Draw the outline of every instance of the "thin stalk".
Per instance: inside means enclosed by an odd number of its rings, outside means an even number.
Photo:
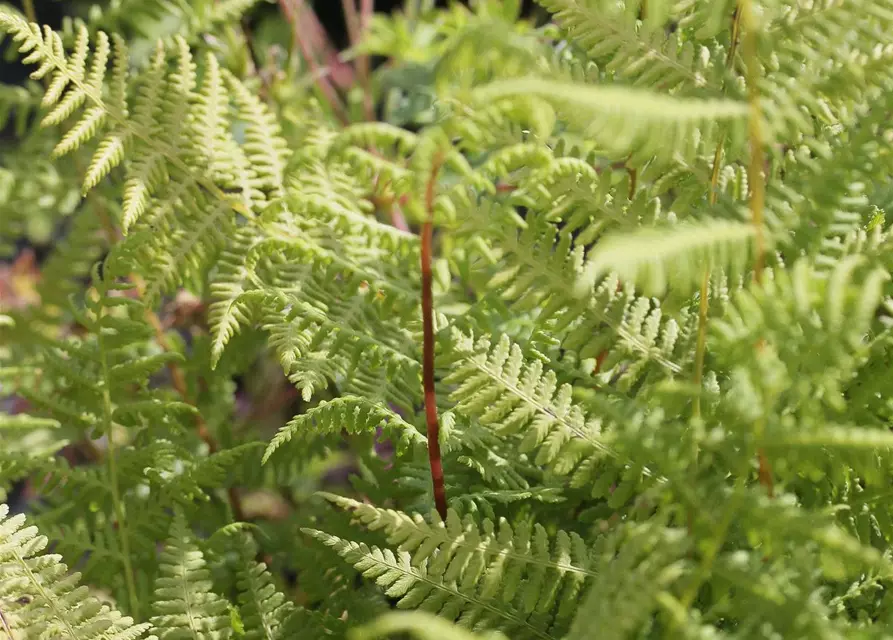
[[[103,423],[107,439],[107,458],[110,481],[110,486],[121,545],[125,580],[127,588],[131,614],[135,619],[139,619],[139,605],[130,555],[130,544],[126,518],[120,495],[116,456],[116,446],[114,440],[112,414],[112,406],[110,392],[110,377],[103,336],[103,331],[97,332],[98,346],[101,362],[103,381],[102,387]],[[100,313],[100,323],[104,314],[104,307]]]
[[[341,0],[342,7],[345,18],[346,25],[351,45],[356,45],[359,38],[360,27],[357,8],[354,0]]]
[[[355,49],[360,44],[373,12],[373,0],[362,0],[359,14],[354,0],[341,0],[350,42],[351,49]],[[369,76],[370,68],[368,54],[358,54],[355,64],[363,94],[364,115],[367,121],[375,121],[375,112],[371,92],[371,88]]]
[[[703,380],[704,362],[706,351],[706,332],[709,308],[709,287],[710,271],[708,266],[704,271],[700,289],[699,308],[699,318],[695,362],[694,383],[700,393],[694,398],[693,413],[694,417],[701,417],[701,403],[700,392]],[[714,156],[708,200],[711,206],[715,205],[717,198],[717,190],[724,144],[726,135],[724,131],[717,145]],[[730,39],[730,44],[725,63],[727,70],[732,68],[739,41],[741,14],[741,10],[736,10],[733,17]]]
[[[698,419],[701,415],[701,390],[703,382],[704,362],[706,350],[706,331],[708,318],[709,304],[708,298],[709,290],[710,268],[705,268],[703,273],[700,291],[698,323],[698,329],[696,345],[694,384],[699,393],[694,397],[693,416]]]
[[[414,26],[414,22],[416,21],[421,13],[421,8],[422,0],[406,0],[404,7],[404,12],[411,26]]]
[[[749,118],[750,160],[748,171],[748,180],[751,187],[750,210],[755,233],[755,251],[754,280],[758,285],[762,282],[765,254],[763,230],[763,220],[765,201],[765,178],[763,169],[765,164],[765,143],[762,127],[762,117],[758,82],[760,74],[757,46],[757,26],[752,0],[740,0],[739,7],[744,33],[742,45],[746,66],[746,83],[748,87],[749,103]],[[765,486],[770,497],[774,494],[771,466],[763,449],[758,446],[759,482]],[[755,429],[758,442],[761,437],[764,425],[758,424]],[[765,343],[761,340],[756,344],[756,349],[762,349]]]
[[[34,4],[33,0],[23,0],[23,11],[27,20],[32,23],[37,23],[37,18]]]
[[[430,468],[435,505],[442,521],[446,521],[447,509],[442,461],[439,440],[439,425],[437,412],[434,375],[434,342],[432,276],[433,206],[436,179],[442,160],[439,156],[435,161],[426,187],[425,202],[427,216],[422,226],[421,245],[422,297],[423,331],[423,383]]]
[[[357,60],[357,68],[360,82],[364,92],[364,108],[367,120],[371,121],[375,121],[375,111],[370,80],[370,60],[368,54],[361,54]],[[360,0],[360,10],[359,33],[357,40],[355,44],[359,45],[363,38],[371,20],[374,9],[374,0]]]
[[[174,389],[185,403],[195,405],[189,401],[188,388],[185,376],[179,366],[174,361],[168,361],[167,366]],[[145,317],[154,330],[157,344],[164,352],[171,352],[172,348],[165,334],[164,326],[156,313],[148,307],[145,311]],[[94,207],[98,213],[110,247],[114,245],[119,239],[118,232],[104,208],[98,201]],[[198,435],[208,447],[209,453],[216,453],[219,449],[217,443],[200,413],[196,413],[196,425]],[[244,522],[244,513],[238,493],[234,487],[227,488],[228,498],[235,520]],[[129,279],[135,286],[140,298],[144,298],[145,290],[145,282],[136,274],[131,274]],[[93,191],[86,196],[91,200]]]
[[[711,573],[715,561],[725,542],[744,488],[743,474],[735,485],[734,494],[725,507],[721,521],[716,529],[716,533],[711,545],[703,556],[693,580],[680,599],[681,608],[687,610],[691,607],[701,587]]]
[[[9,623],[1,608],[0,611],[0,624],[10,640],[15,640],[15,636]]]
[[[250,64],[250,68],[249,73],[258,77],[261,84],[261,96],[264,100],[269,93],[270,87],[270,79],[268,75],[265,71],[255,49],[255,44],[252,31],[247,19],[243,17],[239,25],[242,33]]]
[[[750,145],[750,161],[748,171],[748,180],[751,187],[751,198],[750,205],[752,222],[754,226],[756,257],[754,271],[754,277],[757,282],[761,282],[765,258],[765,251],[763,231],[763,222],[765,202],[765,178],[763,169],[765,164],[765,142],[762,127],[762,116],[760,104],[760,96],[758,83],[760,72],[757,50],[757,27],[752,0],[740,0],[739,11],[745,32],[742,44],[746,67],[746,82],[748,87],[749,105],[749,115],[748,122]]]

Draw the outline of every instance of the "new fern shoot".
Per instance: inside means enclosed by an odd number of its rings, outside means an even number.
[[[3,46],[28,69],[29,81],[0,88],[0,253],[0,407],[0,636],[3,640],[348,639],[887,638],[893,628],[893,376],[893,234],[884,217],[893,203],[893,0],[542,0],[532,9],[516,1],[408,2],[388,13],[367,0],[341,2],[348,45],[339,52],[311,1],[72,2],[57,29],[43,25],[40,2],[0,6]]]

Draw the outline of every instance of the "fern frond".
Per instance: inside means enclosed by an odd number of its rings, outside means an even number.
[[[382,426],[395,435],[402,446],[426,442],[425,436],[394,412],[380,405],[375,404],[362,397],[345,395],[330,401],[324,401],[306,413],[297,415],[279,430],[267,447],[263,457],[263,464],[281,447],[298,435],[302,440],[309,437],[311,433],[316,437],[329,433],[338,433],[345,429],[348,433],[373,433],[377,427]]]
[[[388,637],[396,633],[409,633],[420,640],[503,640],[506,636],[499,632],[471,633],[438,617],[428,613],[418,611],[410,612],[390,613],[360,628],[352,630],[349,636],[350,640],[372,640],[377,638]]]
[[[181,37],[171,46],[177,58],[174,70],[169,72],[165,49],[160,45],[147,69],[133,78],[139,90],[131,105],[126,92],[129,82],[126,46],[121,38],[115,39],[114,60],[108,95],[104,91],[107,58],[112,54],[110,40],[103,32],[98,32],[89,70],[88,31],[80,25],[72,54],[66,55],[61,37],[50,29],[34,30],[23,18],[10,13],[0,13],[0,28],[11,33],[30,64],[41,63],[34,78],[51,78],[43,103],[54,108],[46,124],[60,122],[80,111],[84,112],[63,137],[56,150],[58,154],[70,152],[101,136],[85,178],[85,190],[93,188],[128,156],[122,224],[123,230],[140,229],[119,251],[132,256],[147,281],[145,296],[151,301],[189,277],[189,271],[209,263],[239,219],[253,217],[254,209],[266,206],[270,177],[256,178],[241,146],[235,142],[231,132],[230,103],[215,56],[207,57],[202,85],[197,87],[196,70],[188,45]],[[240,116],[257,118],[247,146],[256,146],[258,136],[271,143],[275,132],[262,108],[246,103],[242,94]],[[145,214],[150,203],[156,205],[147,220]],[[273,146],[281,151],[281,142]]]
[[[240,593],[240,612],[247,640],[286,640],[289,636],[284,635],[283,630],[285,623],[294,610],[294,605],[280,592],[276,590],[272,577],[264,564],[255,561],[256,547],[244,533],[240,549],[241,555],[240,559],[241,563],[238,586]]]
[[[575,44],[585,50],[591,59],[606,62],[605,69],[617,79],[641,86],[656,86],[666,91],[689,92],[707,88],[718,94],[721,76],[722,62],[716,51],[701,43],[680,36],[680,30],[668,34],[664,27],[670,19],[691,23],[693,16],[682,14],[667,16],[669,3],[659,1],[648,7],[647,18],[644,22],[637,20],[636,10],[640,2],[626,2],[621,5],[597,0],[538,0],[552,14],[556,23],[564,29]],[[728,4],[727,0],[711,3],[712,20],[718,22]]]
[[[557,637],[549,634],[537,624],[504,603],[482,599],[465,585],[460,586],[456,581],[445,581],[441,575],[429,571],[425,563],[415,567],[408,552],[396,553],[339,538],[320,531],[306,529],[304,532],[330,547],[365,576],[375,580],[388,596],[398,599],[398,607],[421,607],[438,613],[449,620],[459,619],[459,623],[467,627],[494,627],[512,630],[526,637],[547,638]]]
[[[740,140],[747,112],[746,103],[725,99],[703,100],[669,97],[643,90],[611,86],[590,86],[555,82],[537,78],[525,79],[499,81],[475,90],[476,99],[484,101],[508,95],[534,95],[552,101],[559,107],[564,118],[580,127],[612,154],[620,156],[633,152],[637,158],[655,157],[663,161],[671,160],[675,155],[690,157],[697,149],[698,140],[696,136],[707,137],[719,122],[734,128],[732,138]]]
[[[412,566],[425,566],[429,575],[437,575],[447,582],[456,581],[466,589],[475,584],[479,598],[501,600],[527,615],[536,613],[545,615],[557,608],[554,624],[559,625],[569,621],[573,612],[571,602],[575,601],[587,580],[597,576],[592,569],[593,561],[586,544],[579,536],[559,531],[551,543],[545,529],[537,524],[532,528],[524,524],[512,528],[503,518],[497,525],[486,519],[479,526],[471,515],[462,518],[451,509],[445,523],[428,524],[420,515],[413,516],[393,510],[380,508],[330,494],[323,494],[330,502],[348,511],[365,527],[371,530],[383,530],[388,536],[389,544],[396,545],[400,552],[412,553]]]
[[[732,279],[744,272],[755,230],[752,224],[715,219],[701,222],[686,221],[667,228],[649,227],[630,233],[609,235],[603,238],[589,255],[576,288],[577,293],[585,295],[590,292],[594,284],[610,273],[615,273],[621,282],[635,284],[647,295],[663,295],[669,287],[682,296],[690,296],[697,290],[704,272],[720,268]]]
[[[443,382],[456,386],[450,397],[456,404],[456,411],[467,415],[504,433],[524,433],[520,451],[537,451],[537,463],[553,464],[560,468],[570,464],[571,468],[582,452],[577,448],[582,446],[591,455],[613,456],[609,438],[602,434],[602,421],[589,417],[572,399],[570,385],[559,386],[554,372],[545,370],[541,362],[525,363],[521,348],[504,335],[494,347],[486,336],[475,341],[472,336],[455,334],[453,349],[456,359],[451,372]]]
[[[19,515],[9,517],[9,507],[0,503],[0,599],[15,603],[11,608],[4,604],[3,610],[12,630],[28,638],[69,638],[73,640],[134,640],[145,637],[150,640],[155,636],[145,636],[151,624],[134,624],[134,620],[103,604],[90,594],[87,586],[78,586],[80,574],[70,574],[58,555],[43,553],[49,542],[34,526],[25,526],[25,516]]]
[[[605,549],[598,569],[599,579],[595,582],[581,605],[567,638],[575,640],[590,638],[594,632],[602,637],[620,640],[638,632],[654,610],[675,605],[671,587],[685,574],[686,566],[684,554],[689,544],[683,531],[664,529],[655,524],[628,525],[621,535],[613,535],[610,543],[614,548]]]
[[[156,615],[152,619],[153,631],[159,639],[188,637],[197,640],[215,640],[229,638],[232,634],[227,601],[213,592],[210,572],[207,568],[203,553],[199,550],[186,526],[182,514],[178,514],[173,520],[169,537],[161,554],[160,574],[156,582],[155,599],[153,606]]]
[[[529,214],[521,224],[513,210],[503,210],[493,216],[500,224],[491,224],[486,233],[495,245],[491,250],[503,253],[492,270],[487,286],[497,290],[503,299],[511,301],[517,311],[523,313],[536,309],[538,325],[559,339],[565,348],[576,351],[582,359],[595,358],[607,350],[612,354],[602,369],[607,371],[622,362],[625,370],[616,372],[618,385],[633,385],[654,368],[656,375],[676,375],[692,355],[692,317],[684,309],[674,317],[665,315],[657,300],[636,296],[633,289],[612,276],[603,280],[590,296],[582,299],[575,296],[572,284],[579,278],[584,262],[584,246],[580,243],[588,234],[597,235],[605,225],[595,223],[592,230],[586,229],[574,240],[575,224],[588,224],[571,220],[565,229],[549,221],[544,214]],[[605,207],[610,213],[621,212],[628,205],[615,202]]]

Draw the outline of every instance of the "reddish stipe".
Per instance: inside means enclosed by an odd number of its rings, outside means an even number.
[[[422,226],[421,243],[422,297],[423,331],[423,383],[429,457],[435,506],[442,520],[446,520],[447,508],[443,470],[439,441],[439,426],[436,403],[434,375],[434,337],[432,279],[433,205],[435,180],[440,167],[441,159],[436,158],[426,188],[425,199],[427,218]]]

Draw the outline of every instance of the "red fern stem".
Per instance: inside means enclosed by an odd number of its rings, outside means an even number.
[[[429,460],[435,505],[442,520],[446,520],[447,508],[442,461],[439,441],[439,425],[437,412],[434,375],[434,337],[433,314],[432,273],[433,216],[434,188],[437,174],[442,160],[436,157],[426,188],[425,201],[427,216],[422,226],[421,235],[422,308],[423,320],[423,384],[428,442]]]

